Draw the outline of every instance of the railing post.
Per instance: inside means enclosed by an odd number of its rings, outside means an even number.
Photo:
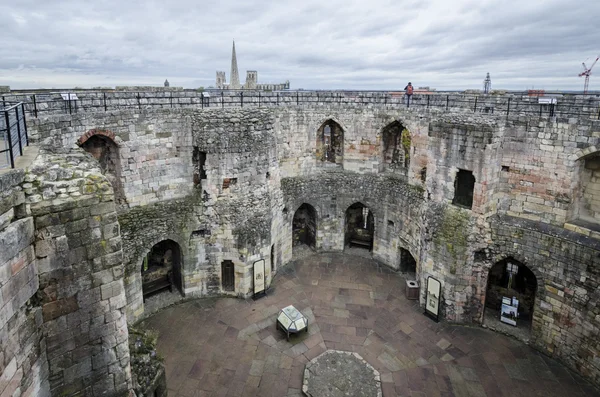
[[[107,112],[106,94],[106,92],[103,92],[103,100],[105,112]]]
[[[19,149],[20,156],[23,156],[23,151],[21,139],[20,125],[19,120],[19,110],[18,112],[19,107],[17,106],[15,106],[15,115],[16,119],[17,135],[18,139]]]
[[[260,109],[261,99],[261,94],[259,90],[258,97],[258,106]]]
[[[299,105],[299,94],[297,91],[297,105]]]
[[[510,111],[510,109],[511,97],[508,98],[507,109],[507,114],[506,112],[507,119]]]
[[[449,106],[449,95],[447,95],[446,106],[446,110],[448,110]]]
[[[171,91],[170,96],[170,107],[173,108],[173,103],[172,98],[173,100],[172,93]]]
[[[203,110],[204,106],[204,96],[202,91],[201,93],[201,107]]]
[[[34,115],[37,119],[38,115],[37,106],[36,98],[36,94],[33,94],[34,111]]]
[[[277,103],[276,101],[278,107],[279,103],[279,93],[277,93]],[[599,112],[599,116],[600,118],[600,114]]]
[[[543,105],[541,104],[539,105],[540,109],[539,115],[540,119],[542,117],[542,113]]]
[[[11,132],[10,127],[9,112],[5,110],[4,112],[7,135],[9,150],[9,154],[10,158],[11,168],[14,168],[14,159],[12,141]],[[3,98],[3,103],[4,101],[4,96]]]
[[[29,144],[28,137],[28,133],[26,121],[26,117],[24,104],[22,104],[22,113],[24,129],[26,144],[27,147]]]
[[[71,97],[69,92],[68,95],[68,100],[69,110],[69,114],[72,114],[71,98]]]
[[[427,108],[431,107],[430,106],[430,95],[427,95]]]
[[[221,92],[221,96],[222,108],[224,108],[224,94],[222,90]]]
[[[139,92],[136,93],[137,95],[138,109],[141,110],[141,105],[140,96]]]
[[[478,98],[476,95],[475,100],[474,109],[474,113],[476,112],[477,106],[477,102]]]
[[[244,97],[243,92],[240,92],[240,104],[242,108],[243,106],[243,99]]]

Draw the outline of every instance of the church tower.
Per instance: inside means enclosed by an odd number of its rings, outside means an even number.
[[[232,56],[231,66],[230,83],[229,88],[232,89],[240,89],[241,87],[238,70],[236,54],[235,47],[235,41],[233,41]]]

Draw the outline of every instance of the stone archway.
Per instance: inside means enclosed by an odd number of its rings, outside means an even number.
[[[302,245],[310,247],[312,249],[316,249],[317,218],[317,213],[314,207],[304,202],[296,211],[293,218],[292,227],[293,248]]]
[[[344,131],[340,125],[335,121],[331,119],[327,119],[320,127],[317,132],[317,141],[316,145],[317,151],[317,159],[326,163],[343,164],[344,142]]]
[[[177,289],[181,294],[183,285],[182,282],[182,262],[181,249],[178,243],[172,240],[167,239],[155,244],[144,258],[141,265],[142,285],[142,291],[144,300],[150,296],[168,290],[172,292],[173,288]]]
[[[345,213],[345,239],[344,237],[345,246],[354,246],[367,249],[371,251],[373,247],[374,235],[374,217],[372,212],[368,207],[361,203],[357,202],[348,207]]]
[[[90,135],[86,134],[78,141],[78,145],[84,150],[92,155],[99,163],[102,172],[111,183],[113,187],[116,204],[126,204],[124,192],[121,181],[121,169],[119,149],[114,140],[114,134],[102,133],[97,132]]]
[[[529,339],[532,324],[538,283],[536,276],[527,266],[511,257],[495,262],[489,271],[486,291],[484,313],[484,324],[490,327],[512,335],[523,340]]]

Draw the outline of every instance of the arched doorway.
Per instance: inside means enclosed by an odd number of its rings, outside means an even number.
[[[373,246],[374,230],[374,218],[372,212],[366,206],[361,203],[354,203],[346,210],[345,217],[345,246],[354,246],[371,250]]]
[[[164,240],[152,246],[152,248],[144,258],[141,265],[142,285],[143,298],[145,299],[150,296],[168,290],[172,292],[173,288],[182,292],[181,264],[182,260],[179,244],[172,240]]]
[[[223,291],[227,291],[230,292],[235,291],[235,267],[233,261],[229,260],[224,260],[221,265],[221,282]]]
[[[484,313],[484,323],[493,328],[500,329],[515,336],[520,339],[528,339],[532,323],[537,287],[537,280],[533,272],[525,265],[510,257],[496,263],[489,271],[486,293]]]
[[[330,119],[324,122],[319,129],[317,133],[317,156],[319,160],[327,163],[342,164],[343,162],[344,140],[344,132],[341,126],[335,121]]]
[[[99,163],[102,172],[112,184],[116,203],[121,204],[125,204],[125,198],[120,179],[121,174],[120,157],[118,147],[114,141],[108,137],[103,135],[92,135],[81,145],[82,149],[91,154]]]
[[[380,170],[381,171],[387,170],[404,172],[408,169],[410,162],[411,134],[400,122],[394,121],[386,126],[382,131],[382,160]]]
[[[304,203],[296,211],[293,218],[292,227],[293,247],[304,245],[314,249],[316,248],[316,236],[317,222],[316,224],[317,215],[316,210],[310,204]]]
[[[416,261],[410,252],[406,249],[400,247],[400,271],[408,275],[410,279],[415,279],[416,273]]]

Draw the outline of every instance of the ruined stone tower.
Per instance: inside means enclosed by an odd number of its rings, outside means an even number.
[[[232,89],[240,89],[241,87],[238,70],[236,54],[235,49],[235,41],[233,41],[231,66],[230,83],[229,88]]]

